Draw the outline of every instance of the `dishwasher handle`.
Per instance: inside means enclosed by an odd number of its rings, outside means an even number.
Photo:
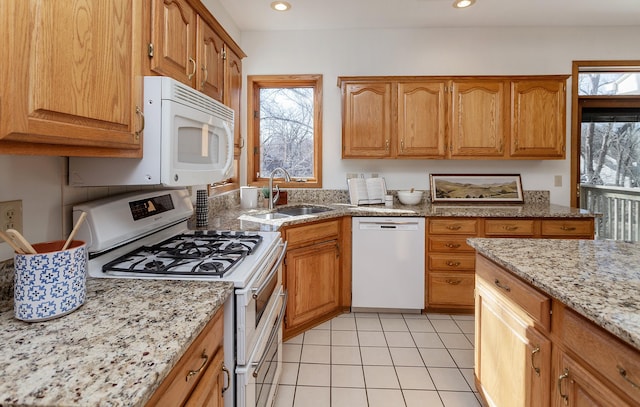
[[[361,230],[381,230],[394,231],[407,230],[411,231],[419,229],[419,223],[414,221],[398,221],[390,222],[386,221],[378,222],[374,221],[368,222],[359,222],[358,228]]]

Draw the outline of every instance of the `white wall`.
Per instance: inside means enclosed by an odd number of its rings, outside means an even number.
[[[346,188],[345,174],[349,172],[378,173],[385,177],[389,189],[412,188],[428,188],[428,173],[522,173],[523,188],[529,190],[550,190],[552,203],[569,205],[570,160],[520,161],[370,160],[341,159],[341,126],[340,93],[337,83],[337,76],[362,75],[498,75],[571,74],[572,60],[617,59],[639,59],[637,40],[640,36],[640,27],[612,28],[457,28],[318,31],[242,32],[240,45],[248,56],[243,62],[243,71],[245,75],[280,74],[323,74],[324,90],[323,113],[323,186],[328,189]],[[570,80],[568,84],[567,136],[570,137]],[[562,175],[563,187],[554,187],[555,175]],[[246,134],[246,113],[244,111],[242,129]]]

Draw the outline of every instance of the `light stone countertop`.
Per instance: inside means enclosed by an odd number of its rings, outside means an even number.
[[[45,322],[27,323],[14,319],[12,301],[0,301],[0,405],[45,406],[143,406],[204,327],[232,292],[232,283],[154,280],[110,279],[87,279],[87,301],[77,310],[65,316]]]
[[[593,322],[639,350],[640,350],[640,244],[615,241],[595,240],[503,239],[471,238],[467,240],[476,251],[505,268],[540,290],[563,303]]]

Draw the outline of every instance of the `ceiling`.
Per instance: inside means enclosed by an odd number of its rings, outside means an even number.
[[[456,9],[452,6],[453,0],[288,0],[292,7],[288,12],[276,12],[270,9],[271,0],[219,0],[241,31],[364,29],[371,28],[473,27],[520,26],[640,26],[640,0],[477,0],[476,4],[466,9]]]

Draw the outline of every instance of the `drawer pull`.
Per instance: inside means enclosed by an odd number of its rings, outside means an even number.
[[[562,381],[568,378],[569,374],[569,369],[565,368],[563,373],[558,377],[558,383],[557,381],[558,387],[558,391],[565,405],[568,405],[568,395],[562,393]]]
[[[537,347],[533,349],[531,353],[531,366],[532,368],[535,372],[537,376],[540,376],[540,368],[535,366],[534,361],[535,354],[540,352],[540,350],[541,350],[539,346],[535,346]]]
[[[566,231],[575,231],[576,229],[576,227],[567,226],[563,225],[562,227],[561,225],[561,230]]]
[[[223,387],[222,392],[223,394],[230,386],[230,382],[231,380],[229,371],[223,363],[222,368],[222,370],[227,379],[227,385]]]
[[[201,357],[203,360],[202,365],[196,370],[189,370],[189,371],[186,376],[186,381],[189,381],[190,378],[196,375],[202,371],[206,365],[208,361],[208,355],[206,355],[206,350],[203,350]]]
[[[631,380],[627,375],[627,374],[626,370],[622,367],[618,365],[619,366],[616,366],[621,377],[630,384],[633,388],[640,389],[640,386]]]
[[[496,279],[495,280],[494,282],[496,286],[508,292],[512,291],[511,290],[510,287],[501,283],[500,280]]]
[[[451,267],[456,267],[460,266],[461,263],[456,261],[447,261],[446,264]]]
[[[461,244],[457,243],[448,243],[444,245],[448,248],[455,249],[461,247]]]
[[[519,229],[519,227],[518,226],[508,225],[504,225],[503,228],[504,230],[509,231],[515,231]]]
[[[459,279],[455,280],[451,279],[447,279],[446,282],[447,284],[454,285],[458,285],[460,284],[462,280]]]
[[[453,231],[462,229],[460,225],[450,225],[448,226],[447,227],[448,230],[453,230]]]

